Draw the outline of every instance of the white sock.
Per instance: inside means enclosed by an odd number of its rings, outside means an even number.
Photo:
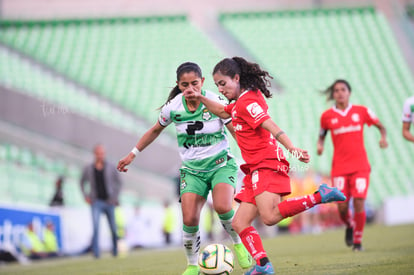
[[[198,263],[198,258],[200,247],[200,231],[198,231],[194,233],[188,233],[184,231],[183,232],[183,242],[188,263],[188,265],[197,265]]]
[[[241,240],[239,236],[234,230],[232,226],[232,222],[233,218],[231,218],[227,220],[220,220],[224,228],[231,238],[233,242],[233,244],[237,244],[241,243]]]

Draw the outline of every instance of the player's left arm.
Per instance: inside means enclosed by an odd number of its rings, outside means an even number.
[[[279,142],[293,155],[298,157],[299,160],[306,163],[309,162],[310,158],[309,154],[308,154],[307,150],[305,150],[295,147],[290,139],[284,131],[282,131],[280,127],[270,118],[261,123],[261,127],[262,127],[270,132],[276,139]]]
[[[381,149],[382,147],[383,149],[388,147],[387,137],[387,133],[385,128],[382,123],[378,120],[373,125],[379,129],[381,136],[379,143]]]

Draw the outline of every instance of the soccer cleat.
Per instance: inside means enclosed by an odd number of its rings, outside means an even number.
[[[347,246],[352,246],[353,244],[353,228],[351,227],[347,227],[346,230],[345,238],[345,242]]]
[[[355,252],[358,252],[363,251],[362,245],[360,244],[353,244],[353,248],[351,249]]]
[[[246,269],[250,267],[252,264],[252,258],[251,256],[245,247],[242,243],[238,243],[240,244],[234,244],[234,250],[239,264],[242,269]]]
[[[187,268],[182,275],[198,275],[199,273],[199,266],[195,265],[188,265]]]
[[[319,187],[318,191],[320,194],[322,199],[322,203],[326,203],[336,201],[344,201],[346,200],[346,196],[338,189],[335,187],[328,187],[327,184],[321,184]]]
[[[253,269],[251,269],[244,274],[246,275],[252,275],[269,274],[275,274],[272,264],[269,261],[266,265],[262,266],[256,265],[251,268]]]

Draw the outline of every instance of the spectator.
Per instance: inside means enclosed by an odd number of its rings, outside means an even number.
[[[55,193],[52,199],[49,204],[51,206],[62,206],[64,205],[63,188],[64,177],[60,175],[55,183]]]
[[[120,193],[122,185],[120,178],[115,166],[105,160],[105,149],[103,145],[99,144],[94,147],[94,153],[95,159],[93,163],[88,165],[84,168],[80,183],[81,189],[86,202],[91,205],[93,227],[92,250],[95,258],[100,258],[99,239],[99,222],[101,213],[105,213],[107,217],[111,232],[112,238],[112,256],[118,256],[117,238],[118,240],[115,219],[115,208],[118,203]],[[86,185],[89,184],[89,189],[87,192]]]

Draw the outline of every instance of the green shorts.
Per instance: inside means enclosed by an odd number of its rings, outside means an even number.
[[[236,188],[237,180],[237,171],[238,167],[234,159],[228,160],[226,165],[216,170],[209,172],[197,172],[184,168],[180,168],[180,195],[187,193],[194,193],[207,198],[210,190],[213,190],[216,184],[221,183],[226,183]]]

